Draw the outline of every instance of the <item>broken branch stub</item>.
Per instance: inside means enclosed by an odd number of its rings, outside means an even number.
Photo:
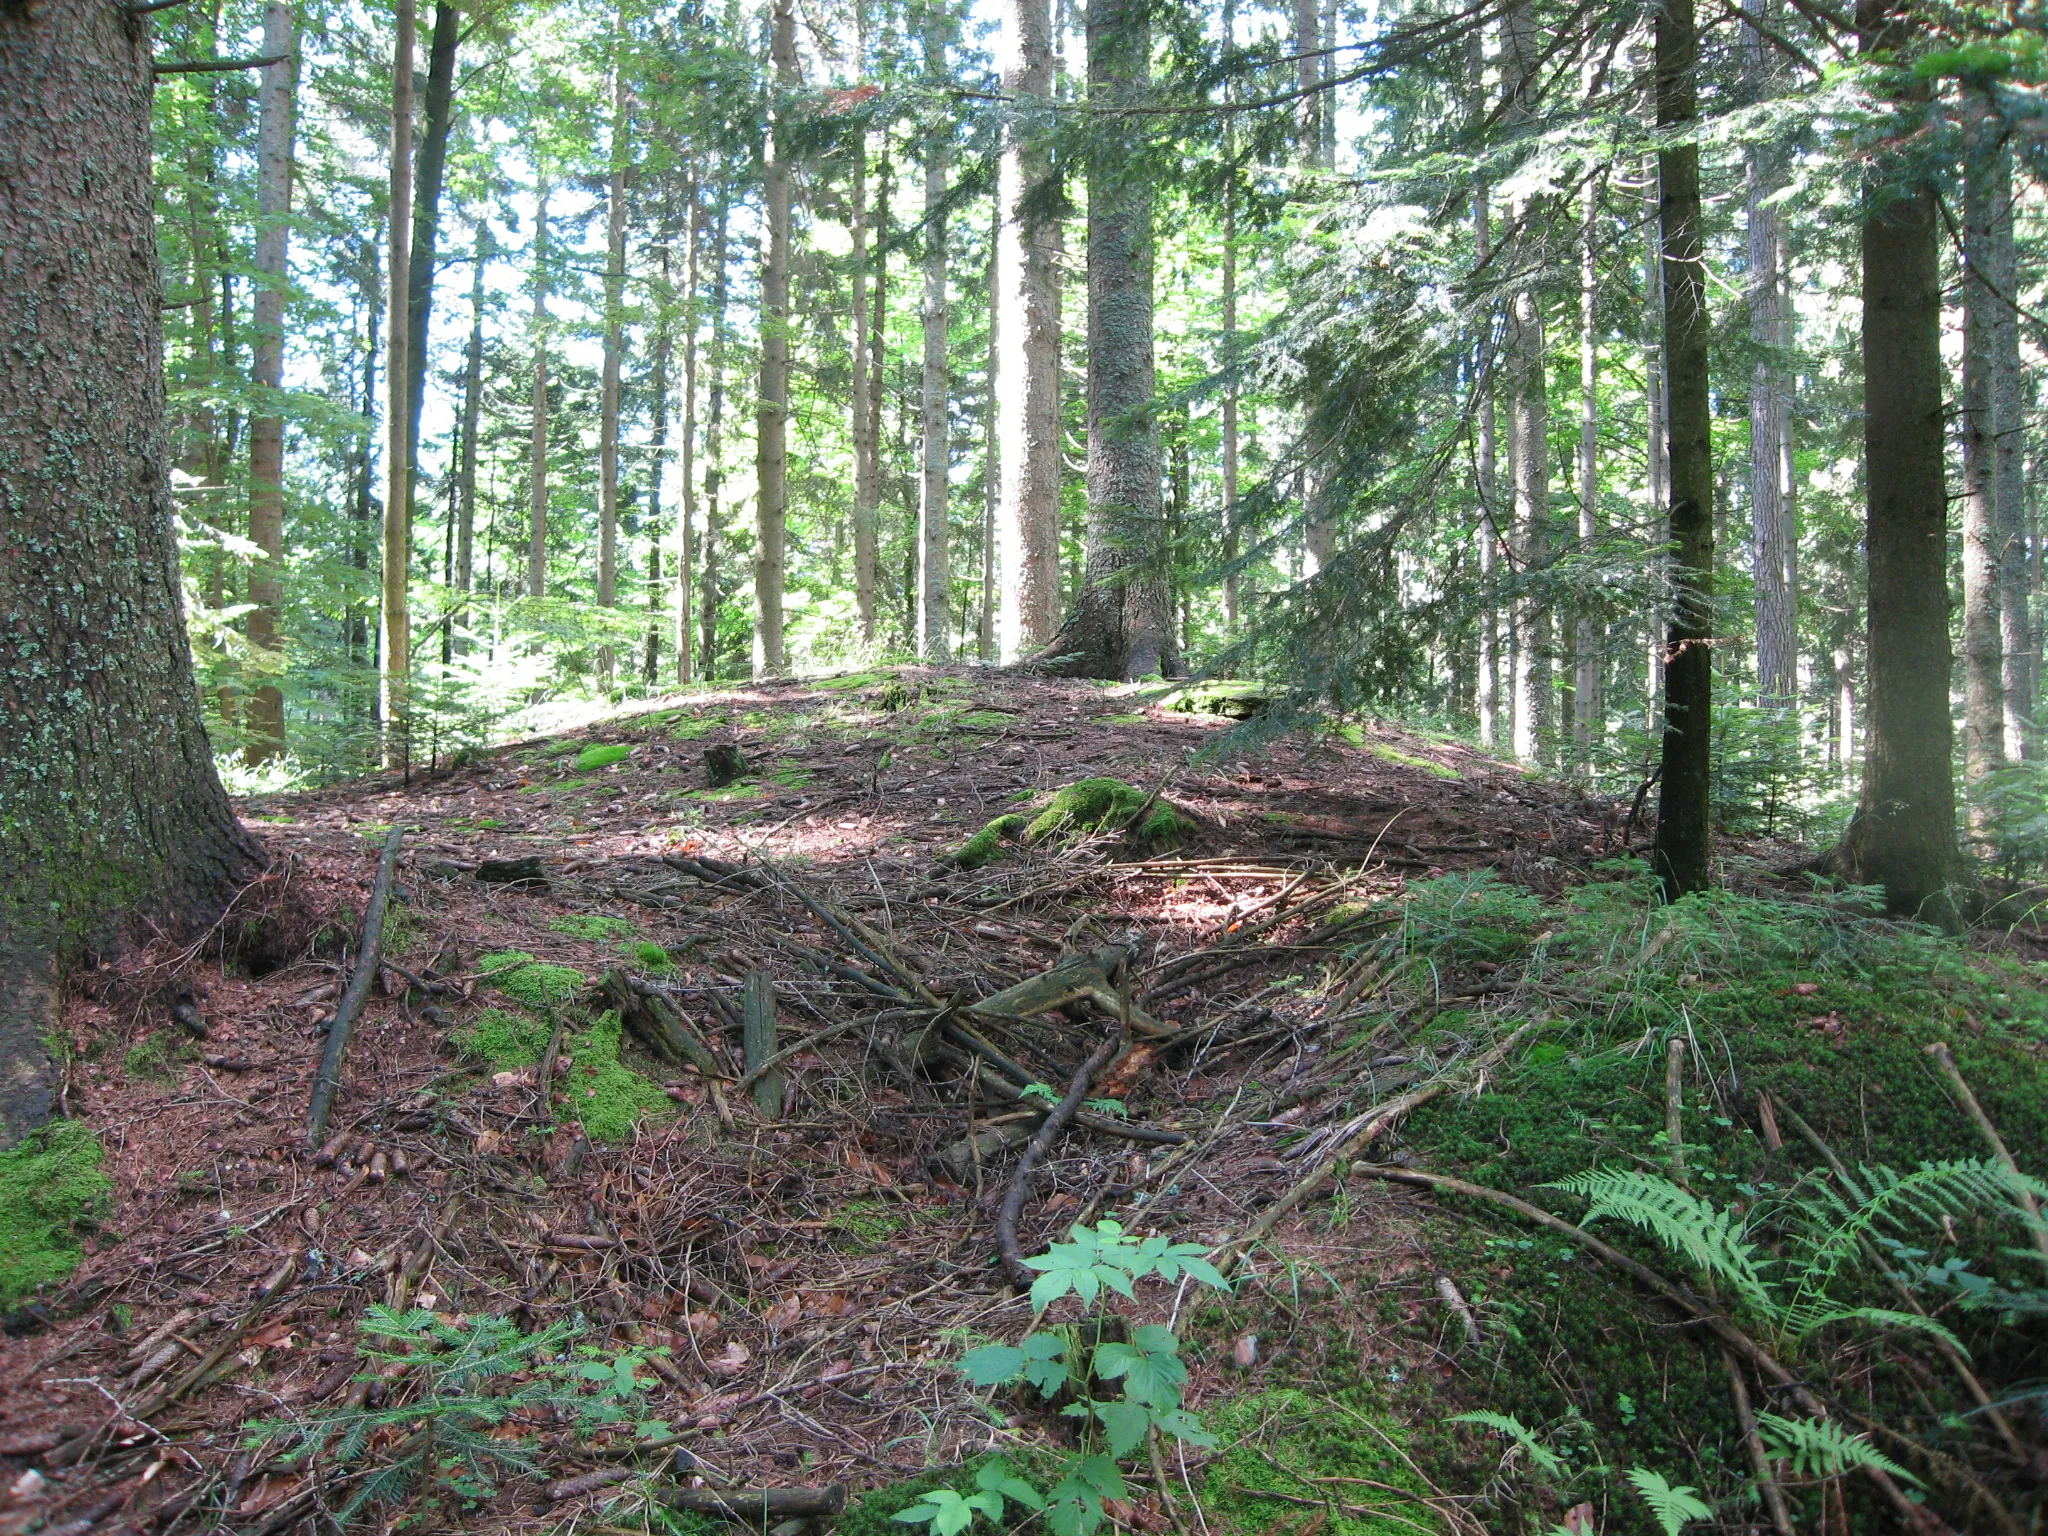
[[[759,1070],[776,1054],[776,1023],[773,983],[767,971],[756,969],[748,972],[744,980],[742,1030],[745,1070],[755,1077],[752,1092],[757,1111],[767,1120],[779,1119],[783,1109],[785,1081],[780,1069]]]

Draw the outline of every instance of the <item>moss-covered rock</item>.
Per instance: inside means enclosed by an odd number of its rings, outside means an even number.
[[[995,818],[966,841],[946,862],[957,868],[979,868],[998,856],[1004,843],[1016,839],[1032,845],[1051,840],[1068,840],[1099,832],[1125,828],[1146,805],[1148,794],[1116,778],[1098,777],[1079,780],[1055,792],[1043,806],[1030,813],[1011,813]],[[1187,822],[1172,806],[1161,799],[1153,802],[1141,825],[1132,830],[1134,840],[1147,847],[1171,846],[1189,831]]]
[[[0,1155],[0,1307],[10,1306],[39,1287],[61,1281],[75,1269],[83,1256],[78,1230],[82,1222],[105,1205],[113,1187],[101,1168],[103,1151],[89,1129],[77,1121],[55,1121]]]
[[[574,765],[577,771],[586,772],[606,768],[629,757],[634,748],[625,744],[591,744],[581,749]]]

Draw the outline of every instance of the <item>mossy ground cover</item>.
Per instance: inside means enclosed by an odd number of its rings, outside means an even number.
[[[580,1121],[592,1140],[605,1143],[628,1140],[643,1117],[673,1108],[660,1084],[621,1061],[622,1031],[616,1015],[608,1012],[599,1015],[582,1030],[565,1032],[563,1051],[572,1064],[562,1082],[567,1114]],[[458,1038],[463,1047],[486,1062],[493,1071],[515,1071],[538,1064],[552,1032],[552,1023],[519,1010],[485,1009]]]
[[[1005,842],[1020,841],[1028,845],[1124,827],[1146,806],[1149,794],[1116,778],[1084,778],[1055,792],[1043,806],[1030,813],[1010,813],[991,820],[950,855],[950,863],[965,870],[981,867],[1000,855]],[[1135,829],[1136,840],[1150,847],[1169,847],[1188,830],[1182,816],[1161,799],[1153,802],[1142,825]]]
[[[1936,1076],[1923,1047],[1943,1040],[2024,1168],[2048,1169],[2048,1032],[2039,984],[2024,970],[1923,931],[1875,921],[1852,901],[1785,901],[1721,893],[1657,910],[1638,874],[1623,874],[1549,904],[1495,882],[1426,882],[1401,937],[1406,953],[1448,992],[1477,965],[1515,960],[1552,998],[1535,1044],[1484,1095],[1440,1097],[1411,1119],[1404,1137],[1423,1165],[1529,1198],[1576,1221],[1585,1206],[1546,1184],[1602,1166],[1666,1170],[1665,1041],[1686,1042],[1682,1119],[1689,1186],[1717,1206],[1741,1210],[1817,1188],[1823,1160],[1794,1129],[1800,1116],[1844,1163],[1911,1170],[1924,1163],[1985,1157],[1984,1144]],[[1451,1392],[1461,1406],[1511,1414],[1542,1437],[1567,1470],[1523,1494],[1547,1519],[1580,1497],[1605,1505],[1603,1529],[1621,1536],[1658,1530],[1645,1505],[1616,1484],[1615,1471],[1641,1465],[1700,1488],[1730,1512],[1749,1507],[1748,1471],[1721,1356],[1568,1241],[1449,1198],[1432,1228],[1437,1265],[1455,1276],[1487,1325],[1488,1357]],[[1853,1349],[1855,1409],[1951,1451],[1977,1437],[1982,1425],[1941,1416],[1964,1403],[1935,1355],[1874,1343],[1867,1330],[1793,1348],[1795,1365],[1827,1377]],[[2048,1369],[2039,1330],[1994,1328],[1991,1314],[1947,1315],[1995,1384],[2038,1380]],[[2038,1265],[1998,1255],[2012,1234],[1962,1230],[1948,1249],[1940,1232],[1920,1233],[1935,1264],[1956,1250],[2008,1283],[2041,1284]],[[1442,1481],[1472,1487],[1497,1466],[1504,1443],[1484,1433],[1435,1468]],[[1610,1225],[1602,1235],[1665,1273],[1691,1280],[1682,1263],[1649,1239]],[[1845,1300],[1894,1308],[1900,1303],[1873,1266],[1849,1278]],[[1764,1144],[1758,1094],[1770,1096],[1788,1145],[1775,1153]],[[1819,1519],[1819,1494],[1797,1494],[1804,1518]],[[1466,1029],[1477,1020],[1450,1009],[1437,1026]],[[1868,1495],[1855,1480],[1846,1489],[1853,1515]]]
[[[78,1121],[55,1121],[0,1155],[0,1308],[11,1307],[39,1287],[59,1282],[71,1274],[82,1258],[81,1226],[106,1204],[113,1187],[101,1169],[102,1149],[90,1130]]]

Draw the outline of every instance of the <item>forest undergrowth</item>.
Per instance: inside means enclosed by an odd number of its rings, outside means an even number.
[[[2048,1451],[2040,1384],[2048,1050],[2037,943],[2025,928],[1957,940],[1878,917],[1868,892],[1815,885],[1787,845],[1728,842],[1719,893],[1656,905],[1627,800],[1589,799],[1395,724],[1209,759],[1229,720],[1090,685],[909,670],[682,696],[567,738],[524,742],[437,773],[245,802],[272,863],[203,945],[153,948],[77,977],[67,1001],[67,1122],[1,1161],[0,1531],[678,1530],[744,1517],[853,1531],[1263,1533],[2034,1529]],[[378,851],[401,829],[392,898],[328,1133],[306,1142],[315,1060],[363,947]]]

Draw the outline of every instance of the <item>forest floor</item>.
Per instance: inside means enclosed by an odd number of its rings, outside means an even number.
[[[1033,1313],[1002,1267],[993,1226],[1023,1140],[1102,1042],[1123,1044],[1027,1192],[1022,1254],[1104,1217],[1242,1260],[1226,1300],[1142,1286],[1128,1318],[1180,1327],[1190,1406],[1223,1435],[1215,1450],[1174,1447],[1109,1510],[1124,1531],[1371,1533],[1521,1529],[1520,1501],[1554,1519],[1583,1494],[1612,1531],[1655,1529],[1589,1481],[1508,1494],[1518,1453],[1446,1414],[1486,1406],[1585,1429],[1573,1474],[1664,1449],[1674,1482],[1739,1474],[1720,1387],[1673,1384],[1669,1319],[1606,1280],[1592,1317],[1563,1245],[1389,1182],[1346,1176],[1362,1157],[1457,1168],[1519,1192],[1655,1138],[1666,1068],[1649,1013],[1690,1021],[1701,1166],[1753,1177],[1759,1079],[1874,1162],[1973,1143],[1947,1102],[1897,1080],[1928,1028],[1947,1033],[2026,1164],[2048,1145],[2048,1081],[2032,944],[1965,960],[1829,910],[1808,923],[1748,849],[1746,905],[1659,930],[1629,872],[1629,805],[1584,801],[1452,742],[1392,726],[1202,758],[1232,722],[1087,683],[904,669],[679,695],[567,737],[517,743],[446,770],[246,803],[271,867],[202,943],[156,946],[79,978],[67,1001],[67,1110],[105,1149],[82,1265],[7,1319],[0,1376],[0,1533],[301,1529],[373,1492],[376,1530],[671,1530],[663,1494],[683,1484],[876,1490],[838,1523],[875,1533],[936,1478],[998,1450],[1030,1462],[1056,1453],[1062,1420],[971,1386],[957,1364],[972,1343],[1015,1340]],[[324,1154],[306,1145],[307,1098],[387,833],[405,829],[377,989],[355,1033]],[[27,1274],[75,1239],[58,1195],[93,1178],[57,1141],[0,1176],[0,1263]],[[1131,785],[1104,826],[1008,839],[976,869],[951,858],[985,824],[1104,775]],[[495,1347],[540,1336],[584,1372],[575,1385],[492,1417],[488,1404],[547,1375],[541,1355],[450,1374],[490,1319]],[[773,984],[780,1073],[741,1085],[747,984]],[[1078,986],[975,1013],[972,1006],[1062,965]],[[730,746],[747,771],[714,789],[706,760]],[[1868,1026],[1889,1006],[1913,1025],[1895,1042]],[[650,1050],[667,1029],[695,1064]],[[308,1425],[337,1437],[299,1456]]]

